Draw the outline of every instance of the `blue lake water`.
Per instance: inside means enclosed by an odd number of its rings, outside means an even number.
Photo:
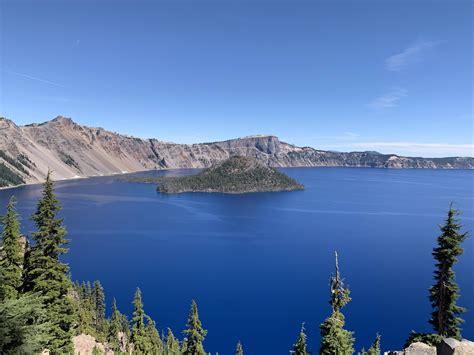
[[[191,300],[196,298],[204,327],[210,331],[204,343],[207,351],[224,355],[233,354],[236,342],[241,340],[246,354],[287,354],[299,331],[301,323],[305,321],[310,350],[317,352],[319,344],[319,325],[330,312],[328,284],[335,250],[339,251],[341,272],[350,288],[353,300],[345,309],[347,329],[355,331],[357,349],[369,346],[377,332],[381,333],[383,350],[400,349],[411,330],[429,331],[430,306],[427,298],[434,265],[431,253],[451,200],[463,212],[461,219],[466,231],[473,231],[474,171],[357,169],[331,168],[294,168],[282,170],[306,185],[306,191],[234,195],[193,193],[166,195],[156,193],[153,185],[120,182],[117,177],[103,177],[57,183],[57,193],[63,204],[62,216],[69,231],[70,251],[65,260],[70,263],[73,279],[82,280],[100,279],[106,291],[109,306],[114,295],[121,310],[130,314],[135,287],[139,286],[143,292],[145,311],[155,319],[160,330],[170,326],[177,335],[183,330]],[[474,260],[473,237],[464,243],[465,252],[456,268],[458,281],[462,294],[459,304],[472,310],[465,314],[464,336],[474,341]],[[41,186],[35,185],[0,191],[1,212],[12,194],[16,194],[25,232],[33,229],[29,217],[41,192]],[[146,176],[173,172],[150,172]]]

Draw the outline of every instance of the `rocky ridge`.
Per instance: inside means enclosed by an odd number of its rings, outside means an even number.
[[[79,125],[69,118],[59,116],[45,123],[20,126],[5,118],[0,118],[0,172],[8,169],[26,183],[41,182],[49,168],[53,170],[55,179],[67,179],[157,169],[206,168],[233,155],[237,155],[253,157],[272,167],[357,167],[470,169],[474,168],[474,161],[473,157],[429,158],[413,158],[373,152],[336,152],[319,150],[308,147],[299,147],[280,141],[276,136],[253,136],[218,142],[194,144],[179,144],[161,141],[156,139],[142,139],[114,133],[101,128],[95,128]],[[7,178],[2,182],[0,175],[0,186],[17,185],[19,180]]]

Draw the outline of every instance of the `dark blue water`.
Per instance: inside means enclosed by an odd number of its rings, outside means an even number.
[[[174,195],[158,195],[152,185],[120,182],[114,176],[57,183],[57,192],[63,203],[62,215],[69,232],[70,252],[67,256],[74,280],[101,280],[107,293],[108,304],[114,295],[121,310],[129,313],[135,288],[139,286],[143,292],[145,308],[162,330],[170,326],[178,335],[184,328],[191,299],[197,300],[203,325],[210,331],[205,342],[206,351],[233,354],[237,340],[242,340],[246,354],[287,354],[299,331],[301,322],[305,321],[311,350],[317,351],[319,344],[319,325],[329,313],[328,280],[333,268],[333,252],[339,251],[342,274],[351,290],[353,300],[345,309],[348,329],[355,331],[357,349],[370,346],[376,332],[382,334],[383,349],[400,349],[411,330],[429,331],[428,319],[431,314],[426,292],[432,281],[433,262],[431,251],[439,234],[437,224],[442,223],[451,200],[463,213],[461,219],[467,231],[473,230],[474,171],[303,168],[283,170],[305,184],[306,191],[233,195],[193,193]],[[458,303],[472,310],[465,315],[464,335],[474,340],[474,268],[473,237],[464,243],[465,253],[456,269],[462,296]],[[40,193],[40,186],[28,186],[0,192],[1,211],[11,194],[17,195],[20,214],[30,216]],[[24,217],[24,231],[31,230],[31,222]]]

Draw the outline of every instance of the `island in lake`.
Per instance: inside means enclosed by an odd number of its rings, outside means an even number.
[[[158,184],[157,191],[165,193],[202,192],[239,193],[303,190],[304,186],[292,178],[266,165],[254,158],[239,156],[233,156],[225,160],[196,174],[185,176],[168,176],[151,179],[147,178],[134,177],[130,181],[154,183]]]

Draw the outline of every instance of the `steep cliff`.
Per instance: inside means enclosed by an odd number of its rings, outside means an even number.
[[[55,179],[62,179],[168,168],[206,168],[233,155],[251,156],[270,166],[277,167],[315,167],[328,166],[351,167],[413,168],[474,168],[474,160],[470,157],[438,158],[434,159],[401,157],[396,155],[386,155],[373,152],[352,152],[348,153],[324,151],[306,147],[299,147],[279,141],[276,136],[253,136],[219,142],[186,145],[165,142],[154,139],[142,139],[113,133],[101,128],[92,128],[77,124],[69,118],[59,116],[45,123],[20,126],[5,118],[0,118],[0,171],[7,177],[3,179],[0,175],[0,186],[12,185],[24,182],[31,183],[41,181],[49,168],[54,170]]]

